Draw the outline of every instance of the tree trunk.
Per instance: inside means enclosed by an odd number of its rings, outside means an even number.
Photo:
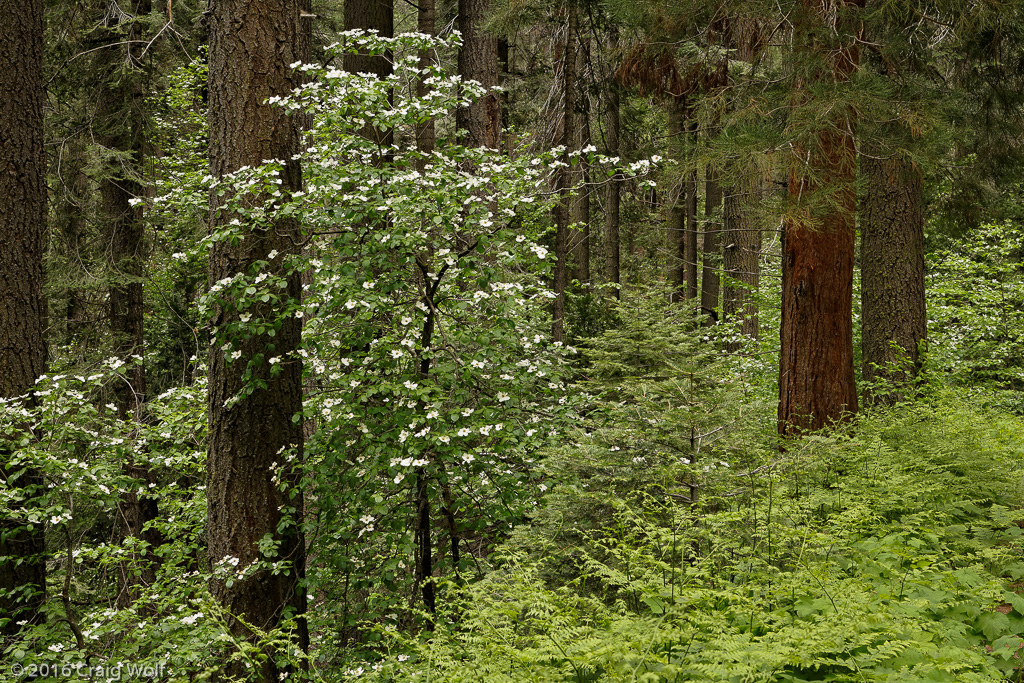
[[[59,175],[61,189],[56,200],[50,202],[59,204],[54,211],[55,226],[63,240],[66,251],[65,257],[70,265],[83,263],[82,247],[86,230],[86,208],[89,192],[89,180],[85,172],[85,148],[81,138],[75,138],[62,148],[61,154],[63,158],[62,169]],[[66,292],[64,344],[90,346],[85,340],[93,336],[85,330],[86,319],[85,302],[81,290],[72,284]],[[81,276],[76,271],[71,277],[73,282],[77,282]]]
[[[458,55],[458,69],[462,79],[476,81],[490,92],[468,106],[457,110],[456,119],[458,129],[467,131],[466,146],[500,149],[501,135],[501,101],[498,93],[490,90],[498,85],[498,40],[483,30],[483,26],[489,16],[490,0],[458,0],[458,27],[464,41]]]
[[[107,3],[99,3],[94,10],[103,21],[95,37],[103,49],[93,52],[96,76],[97,108],[93,131],[99,144],[118,155],[106,168],[100,181],[100,214],[109,251],[108,320],[113,340],[113,353],[126,363],[122,372],[124,379],[113,384],[114,402],[122,420],[140,420],[146,396],[146,378],[143,363],[133,361],[133,356],[144,357],[143,320],[144,315],[143,280],[145,269],[145,241],[142,208],[132,206],[129,201],[145,194],[141,179],[146,142],[148,69],[140,60],[145,42],[141,22],[131,22],[127,32],[127,45],[121,46],[124,36],[119,29],[120,16],[110,16]],[[135,493],[140,488],[146,490],[155,479],[149,469],[129,460],[125,465],[125,473],[139,481],[125,493],[119,505],[116,533],[119,538],[132,537],[146,541],[152,549],[163,542],[162,536],[154,529],[144,530],[147,523],[158,518],[157,500]],[[147,558],[136,552],[119,566],[117,603],[125,608],[138,596],[139,588],[156,580],[155,555],[150,551]],[[151,0],[141,0],[126,8],[136,17],[148,15],[152,8]]]
[[[620,198],[622,174],[617,172],[607,181],[606,188],[605,239],[605,279],[609,285],[620,285]],[[605,118],[607,157],[619,157],[620,112],[619,105],[619,88],[612,73],[607,78]],[[614,54],[618,51],[617,31],[613,26],[610,30],[610,50]],[[620,288],[616,287],[608,287],[609,295],[621,299]]]
[[[724,197],[724,237],[723,260],[724,270],[731,282],[725,286],[723,301],[723,318],[729,320],[740,317],[742,321],[742,334],[756,340],[759,333],[758,306],[752,295],[759,287],[759,261],[762,238],[756,206],[761,195],[759,180],[748,175],[740,178]],[[728,351],[739,351],[740,345],[737,341],[728,345]]]
[[[698,186],[696,169],[693,169],[684,184],[685,194],[685,216],[686,226],[684,242],[684,263],[686,282],[686,299],[695,302],[699,293],[697,275],[698,271],[697,240],[698,233],[697,220],[697,196]],[[696,121],[689,121],[687,127],[687,141],[693,140],[696,135]]]
[[[786,220],[783,241],[781,349],[780,358],[778,430],[781,435],[796,434],[805,429],[815,430],[845,419],[858,409],[853,366],[852,320],[852,285],[855,243],[855,192],[856,156],[853,111],[833,111],[827,126],[809,131],[804,138],[810,142],[795,145],[789,184],[791,210]],[[858,65],[857,45],[848,42],[828,49],[822,43],[822,34],[838,35],[838,29],[829,27],[828,12],[836,9],[822,0],[803,0],[803,12],[794,30],[795,59],[807,61],[794,85],[794,107],[815,106],[809,99],[811,89],[823,83],[836,83],[848,80]],[[863,0],[846,1],[838,12],[855,5],[863,6]],[[844,19],[832,17],[833,24]]]
[[[431,508],[431,477],[424,466],[416,469],[417,513],[417,524],[415,538],[417,549],[415,567],[415,578],[421,592],[424,606],[430,614],[427,623],[427,628],[432,630],[435,626],[432,615],[436,612],[436,587],[434,577]],[[422,290],[423,305],[428,309],[420,337],[420,347],[427,350],[431,347],[435,326],[435,300],[436,286],[432,287],[424,283]],[[420,359],[418,366],[418,375],[421,380],[427,380],[432,361],[428,355]]]
[[[761,218],[758,210],[762,196],[760,172],[756,167],[734,164],[732,168],[735,179],[733,185],[725,190],[723,214],[723,269],[729,280],[723,292],[723,319],[741,318],[741,333],[747,337],[757,339],[759,335],[758,304],[753,295],[759,287],[760,254],[762,245]],[[764,47],[759,17],[741,16],[732,21],[736,59],[755,65]],[[727,344],[726,349],[731,352],[739,351],[742,343],[733,341]],[[733,82],[740,92],[745,81],[734,77]]]
[[[575,124],[576,65],[575,38],[578,31],[578,8],[575,0],[567,0],[566,7],[567,23],[561,63],[562,67],[563,111],[562,144],[564,148],[562,159],[563,164],[557,176],[555,190],[561,199],[555,209],[556,226],[555,249],[556,260],[554,278],[554,292],[556,296],[553,307],[553,341],[564,342],[565,295],[568,283],[567,269],[569,221],[571,216],[570,189],[572,180],[570,152],[574,138]]]
[[[717,180],[717,175],[709,168],[706,174],[705,215],[705,222],[702,261],[703,265],[701,280],[701,307],[702,325],[711,325],[718,321],[720,286],[720,272],[722,258],[721,225],[715,218],[715,214],[720,211],[722,203],[722,192]]]
[[[255,261],[267,261],[270,274],[287,279],[280,304],[273,301],[249,307],[246,312],[256,319],[281,322],[275,336],[253,334],[225,350],[225,339],[214,337],[209,355],[208,553],[215,567],[242,569],[262,560],[288,563],[284,570],[257,569],[230,585],[216,574],[210,588],[225,610],[260,629],[274,629],[287,614],[302,615],[305,611],[305,594],[301,584],[305,568],[305,547],[301,529],[302,499],[285,496],[276,479],[296,485],[294,473],[287,465],[291,452],[300,461],[303,443],[301,420],[292,419],[301,411],[302,364],[297,352],[301,335],[300,321],[293,316],[283,317],[286,304],[301,299],[300,274],[288,274],[282,262],[286,256],[297,252],[302,229],[293,219],[281,219],[268,228],[250,225],[243,242],[220,241],[214,244],[210,261],[210,284],[240,272],[251,276]],[[310,18],[310,0],[218,0],[211,8],[209,63],[210,170],[214,179],[271,158],[288,160],[281,174],[281,193],[297,191],[303,186],[300,164],[291,158],[300,151],[300,117],[287,115],[283,109],[266,104],[269,97],[286,95],[301,83],[301,75],[288,65],[310,60]],[[215,329],[220,331],[240,318],[231,296],[216,312]],[[234,215],[220,209],[224,200],[211,195],[211,229],[226,225]],[[230,402],[247,386],[243,376],[249,360],[253,361],[253,379],[266,384],[235,403]],[[269,656],[255,680],[277,683],[279,674],[273,656]],[[269,557],[260,553],[260,542],[267,534],[279,544]],[[256,639],[240,621],[231,621],[231,629],[239,638]],[[285,508],[295,508],[293,523],[281,524]],[[308,647],[304,620],[300,620],[299,645]],[[229,362],[228,351],[236,347],[242,358]],[[235,200],[251,204],[253,197]]]
[[[673,300],[677,301],[686,297],[687,287],[687,259],[686,245],[687,216],[686,214],[687,200],[690,195],[689,181],[685,179],[677,189],[673,187],[671,203],[668,213],[666,229],[666,241],[668,249],[669,281],[674,287]],[[672,99],[669,103],[668,118],[668,131],[671,147],[676,150],[681,161],[685,152],[685,105]]]
[[[436,129],[434,120],[431,118],[416,125],[416,138],[417,150],[425,156],[430,154],[435,149],[436,139]],[[435,36],[435,0],[419,0],[417,16],[418,20],[417,27],[420,34]],[[433,65],[433,50],[422,50],[419,54],[419,69],[424,70]],[[421,77],[417,84],[417,97],[424,98],[430,90]],[[422,160],[418,164],[418,168],[421,172],[425,165]]]
[[[919,369],[919,347],[926,337],[927,322],[925,305],[923,183],[919,169],[910,162],[899,158],[879,158],[865,154],[860,157],[861,171],[866,181],[861,202],[862,338],[864,382],[884,380],[892,385],[873,394],[874,399],[892,403],[902,399],[903,391],[916,376]]]
[[[499,66],[499,83],[503,88],[499,95],[501,110],[501,129],[503,133],[509,130],[510,124],[509,114],[510,110],[510,101],[508,89],[504,87],[512,76],[512,52],[507,37],[498,37],[497,42],[497,51]],[[512,156],[516,146],[515,135],[505,134],[502,138],[503,145],[502,149],[507,156]]]
[[[111,269],[108,295],[108,317],[116,354],[125,361],[133,354],[143,355],[143,317],[144,227],[141,208],[132,207],[129,201],[144,194],[141,178],[146,126],[146,97],[144,77],[131,44],[122,50],[117,44],[123,39],[115,22],[104,33],[104,49],[96,52],[103,57],[97,65],[101,73],[95,129],[100,145],[119,156],[107,168],[100,182],[101,217],[105,230]],[[139,409],[145,400],[145,375],[141,363],[124,369],[127,382],[120,382],[114,387],[115,401],[122,418],[131,410],[138,418]],[[143,0],[128,8],[136,15],[148,14],[151,8],[150,0]],[[127,33],[128,41],[140,41],[142,37],[138,22],[133,22]],[[102,3],[102,11],[106,13],[106,3]]]
[[[0,333],[0,398],[24,396],[47,370],[46,301],[43,292],[43,257],[46,222],[46,185],[44,149],[43,0],[0,0],[0,13],[7,27],[4,40],[0,42],[0,161]],[[0,616],[10,620],[0,628],[0,636],[14,636],[21,629],[17,622],[40,623],[47,590],[44,526],[20,517],[17,510],[0,521]],[[16,447],[14,443],[0,444],[0,477],[27,499],[33,496],[45,486],[40,472],[24,470],[16,480],[7,479],[21,468],[10,468],[9,458]]]
[[[347,0],[344,4],[344,25],[346,30],[376,30],[378,36],[388,38],[394,36],[394,9],[392,0]],[[374,55],[362,52],[344,54],[344,69],[351,73],[370,73],[381,79],[391,75],[393,71],[390,53]]]
[[[574,246],[573,250],[576,270],[576,278],[588,289],[591,283],[590,258],[590,220],[591,212],[589,188],[590,176],[590,168],[585,155],[580,155],[578,175],[582,185],[575,202],[572,222],[578,227],[574,232]],[[589,98],[584,94],[584,108],[580,113],[576,149],[583,149],[591,143],[591,135],[589,121]]]
[[[376,30],[379,37],[390,38],[394,36],[394,8],[392,0],[347,0],[344,4],[344,24],[346,30]],[[367,73],[375,75],[379,79],[385,79],[393,73],[392,60],[393,56],[390,50],[383,54],[373,55],[363,52],[345,54],[343,60],[344,70],[350,73]],[[361,131],[362,136],[382,146],[391,147],[394,138],[392,129],[378,130],[368,127]]]

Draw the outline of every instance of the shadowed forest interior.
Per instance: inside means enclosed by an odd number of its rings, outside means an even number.
[[[1024,681],[1024,1],[722,0],[0,0],[0,680],[577,682]]]

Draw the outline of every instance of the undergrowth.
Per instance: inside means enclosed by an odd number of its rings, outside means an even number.
[[[553,484],[545,506],[480,580],[455,589],[436,619],[436,631],[417,637],[382,631],[389,653],[353,666],[346,675],[389,681],[957,681],[1023,680],[1021,664],[1024,600],[1014,591],[1023,576],[1021,513],[1024,427],[1015,417],[965,407],[958,394],[941,390],[926,400],[865,414],[845,433],[805,438],[782,453],[772,444],[750,445],[744,464],[690,475],[664,464],[636,461],[632,449],[601,446],[602,432],[550,456],[549,472],[569,474]],[[634,493],[620,496],[607,492],[603,506],[594,505],[592,492],[580,487],[581,461],[591,463],[593,482],[617,477],[630,483]],[[671,482],[702,494],[689,504],[673,493]],[[591,452],[599,447],[605,453],[598,462]]]

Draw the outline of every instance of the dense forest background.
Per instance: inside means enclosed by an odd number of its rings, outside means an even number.
[[[0,680],[475,681],[1024,681],[1024,420],[1024,5],[1021,1],[738,0],[442,0],[0,0]]]

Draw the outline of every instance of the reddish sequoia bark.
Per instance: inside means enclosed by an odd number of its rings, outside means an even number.
[[[826,127],[807,132],[803,146],[795,145],[788,193],[793,207],[785,225],[783,245],[781,354],[780,358],[778,430],[781,435],[789,435],[839,422],[858,409],[853,364],[852,321],[852,284],[855,248],[855,191],[856,157],[853,111],[836,111]],[[836,31],[826,27],[826,16],[832,4],[823,0],[804,0],[794,39],[799,74],[794,85],[794,107],[814,106],[808,101],[811,85],[823,82],[840,83],[849,79],[858,65],[858,52],[852,36],[842,35],[836,45],[821,45],[821,35]],[[854,7],[863,7],[864,0],[846,0],[839,9],[840,15]]]

